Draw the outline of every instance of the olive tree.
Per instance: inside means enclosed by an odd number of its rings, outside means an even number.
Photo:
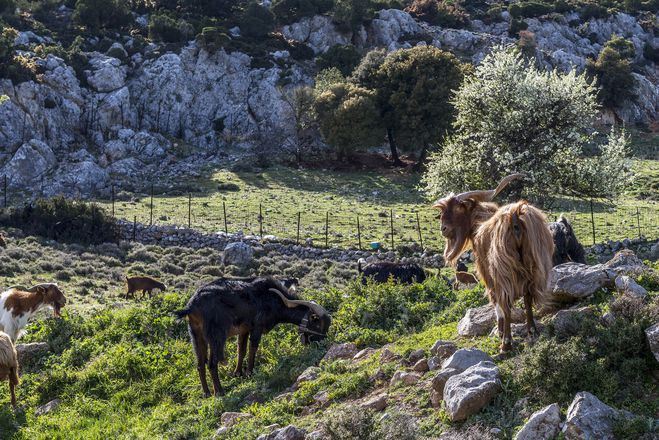
[[[455,133],[444,142],[442,153],[433,154],[423,180],[427,194],[433,198],[453,191],[491,187],[507,174],[521,172],[527,176],[523,186],[524,195],[542,203],[549,201],[548,196],[557,194],[612,197],[618,194],[629,177],[628,164],[626,160],[628,143],[623,133],[612,132],[605,141],[591,129],[598,112],[595,87],[589,83],[584,75],[578,75],[574,71],[564,74],[557,71],[541,71],[532,65],[527,64],[519,53],[508,48],[498,48],[476,68],[473,77],[468,78],[458,91],[454,103],[458,113],[454,125]]]

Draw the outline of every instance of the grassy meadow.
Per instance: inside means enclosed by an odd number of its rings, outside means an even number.
[[[121,243],[85,247],[28,237],[13,229],[7,249],[0,249],[0,273],[7,284],[58,281],[69,299],[61,320],[43,314],[31,324],[22,342],[46,341],[52,352],[22,367],[16,412],[10,408],[7,384],[0,384],[0,437],[10,439],[90,439],[108,437],[126,439],[208,439],[220,425],[220,415],[226,411],[246,411],[254,416],[233,426],[222,438],[251,439],[266,431],[266,425],[292,423],[309,431],[326,426],[345,439],[358,438],[356,429],[366,426],[386,439],[435,438],[443,433],[468,433],[487,440],[493,427],[501,428],[504,438],[510,438],[533,410],[558,401],[564,411],[576,392],[588,389],[607,403],[642,416],[615,427],[623,438],[636,438],[655,429],[652,420],[659,412],[659,383],[651,373],[657,366],[643,338],[643,331],[659,314],[659,279],[647,276],[639,281],[651,292],[646,305],[628,304],[609,291],[600,291],[584,304],[593,306],[597,319],[585,321],[579,333],[566,341],[553,334],[551,325],[539,341],[530,347],[519,341],[513,357],[499,363],[504,389],[488,407],[461,424],[451,424],[442,409],[433,409],[428,402],[432,372],[413,386],[388,387],[389,379],[399,367],[399,360],[379,361],[383,345],[404,359],[411,351],[422,348],[428,356],[430,347],[438,339],[454,340],[459,347],[477,347],[495,355],[499,341],[494,337],[458,338],[455,325],[468,308],[486,303],[482,287],[454,292],[440,279],[430,277],[425,283],[408,286],[392,284],[362,286],[355,282],[354,265],[271,255],[260,256],[252,268],[223,267],[218,251]],[[230,375],[235,359],[235,343],[228,343],[228,365],[220,370],[226,396],[203,399],[185,323],[175,321],[170,312],[182,307],[197,286],[221,275],[246,275],[252,273],[269,273],[300,277],[303,297],[315,300],[331,311],[333,322],[327,342],[306,347],[299,343],[295,327],[282,325],[266,336],[260,346],[254,377],[237,379]],[[122,298],[124,273],[145,273],[162,279],[170,286],[167,292],[139,302]],[[354,342],[359,348],[374,347],[375,353],[361,361],[320,362],[328,345],[334,342]],[[387,393],[389,418],[384,420],[370,411],[354,411],[355,405],[373,394]],[[319,377],[294,391],[288,390],[300,373],[313,364],[319,366]],[[603,327],[598,317],[612,308],[626,310],[613,326]],[[62,405],[46,415],[36,415],[35,409],[57,397]],[[313,397],[326,390],[330,401],[324,406]]]

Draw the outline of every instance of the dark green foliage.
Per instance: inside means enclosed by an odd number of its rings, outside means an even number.
[[[461,28],[466,26],[469,21],[469,14],[462,8],[458,2],[447,2],[440,0],[415,0],[411,5],[406,8],[406,11],[416,18],[427,22],[434,25],[438,25],[443,27],[456,28]]]
[[[275,16],[269,9],[260,5],[254,1],[251,1],[246,7],[240,17],[239,24],[242,35],[249,37],[253,37],[257,38],[266,36],[274,29],[275,21]]]
[[[292,58],[296,60],[301,61],[313,59],[315,54],[313,50],[307,45],[301,42],[290,40],[289,43],[288,50]]]
[[[337,45],[333,46],[326,52],[318,57],[316,61],[316,65],[319,70],[335,67],[345,76],[349,76],[359,62],[361,56],[359,51],[351,43],[346,45]]]
[[[635,56],[635,50],[634,46],[632,42],[622,37],[620,37],[614,34],[611,37],[609,41],[605,44],[604,48],[611,48],[618,52],[621,57],[626,59],[633,60]]]
[[[215,27],[206,27],[202,29],[201,33],[197,35],[196,40],[198,45],[210,53],[213,53],[223,47],[225,47],[231,42],[231,38],[223,32],[223,29]]]
[[[536,17],[547,14],[554,11],[552,5],[543,2],[533,1],[528,2],[516,3],[510,5],[508,9],[510,14],[514,18],[531,18]]]
[[[333,0],[274,0],[271,9],[279,23],[288,24],[298,21],[303,18],[325,13],[331,10],[333,4]]]
[[[14,11],[16,7],[14,0],[0,0],[0,15],[5,14],[12,14]]]
[[[334,22],[341,30],[346,31],[357,30],[361,24],[372,19],[374,15],[374,11],[369,1],[370,0],[335,0],[332,16]]]
[[[592,19],[598,19],[605,18],[608,14],[607,8],[600,5],[596,3],[588,3],[582,7],[580,11],[580,16],[583,21],[586,21]]]
[[[510,21],[509,31],[509,35],[513,37],[517,37],[520,31],[526,30],[528,28],[528,24],[523,20],[519,19],[514,19]]]
[[[160,41],[171,43],[180,42],[184,39],[184,36],[177,21],[168,15],[162,14],[153,14],[150,18],[148,28],[148,35],[151,40]]]
[[[70,200],[60,196],[50,199],[39,199],[34,204],[21,208],[14,208],[4,213],[0,218],[0,223],[6,226],[17,227],[30,234],[46,237],[64,242],[72,242],[88,244],[92,244],[116,241],[118,238],[115,221],[103,210],[93,204]]]
[[[128,5],[125,0],[77,0],[74,13],[74,19],[91,30],[97,30],[105,28],[120,28],[130,23],[132,19]]]
[[[647,378],[656,365],[652,354],[647,345],[644,330],[659,319],[659,302],[655,299],[653,304],[646,305],[641,298],[621,297],[610,306],[615,318],[614,322],[605,328],[596,318],[583,319],[579,323],[578,333],[563,343],[545,335],[540,341],[525,350],[516,362],[519,374],[515,379],[522,390],[533,398],[546,402],[557,402],[567,405],[578,391],[589,391],[608,404],[627,409],[638,414],[651,415],[658,410],[657,403],[643,397]]]
[[[643,54],[643,55],[646,59],[655,63],[659,63],[659,47],[655,47],[650,43],[646,43],[644,47]]]
[[[14,28],[8,27],[3,27],[0,22],[0,60],[3,64],[9,60],[11,56],[13,49],[13,43],[18,34],[18,33]]]
[[[596,78],[599,89],[599,99],[602,104],[607,107],[614,107],[620,105],[626,100],[634,97],[634,92],[635,80],[632,74],[632,68],[629,56],[633,56],[633,46],[625,40],[614,36],[605,46],[596,60],[589,59],[587,63],[587,71],[591,77]]]

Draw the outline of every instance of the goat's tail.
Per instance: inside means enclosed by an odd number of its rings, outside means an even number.
[[[19,383],[18,367],[11,367],[9,373],[9,381],[14,385],[18,385]]]
[[[191,310],[188,308],[180,310],[179,310],[172,312],[174,316],[176,316],[177,319],[182,319],[187,316],[191,313]]]
[[[366,260],[364,258],[360,258],[358,261],[358,272],[361,274],[363,272],[362,265],[365,264],[366,264]]]

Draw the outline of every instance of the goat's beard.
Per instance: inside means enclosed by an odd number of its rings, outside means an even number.
[[[447,238],[446,244],[444,252],[444,257],[447,263],[454,267],[459,258],[466,249],[466,244],[467,240],[465,236],[465,238]]]

